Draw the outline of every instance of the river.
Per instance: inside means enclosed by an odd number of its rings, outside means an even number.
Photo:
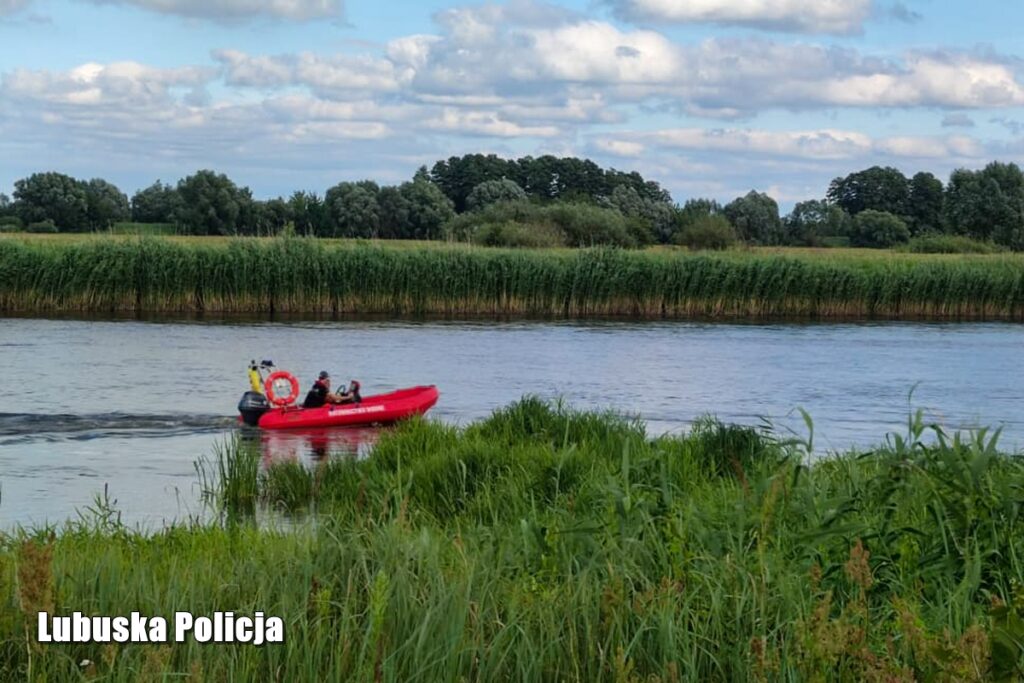
[[[1020,362],[1024,326],[1009,324],[811,324],[455,322],[299,322],[97,321],[8,318],[0,320],[0,528],[61,522],[86,509],[105,488],[125,521],[151,528],[202,513],[194,462],[236,431],[235,406],[246,385],[247,361],[268,358],[299,376],[305,390],[321,368],[330,371],[336,383],[358,377],[364,396],[415,384],[437,384],[442,395],[430,418],[459,423],[471,421],[526,394],[562,399],[579,408],[610,408],[642,417],[652,435],[683,430],[697,417],[708,412],[726,421],[757,425],[769,419],[781,433],[807,431],[795,409],[802,406],[815,420],[815,452],[878,444],[888,431],[903,431],[911,403],[948,428],[1004,426],[1003,446],[1015,449],[1024,443],[1024,371]],[[311,457],[308,438],[273,433],[262,437],[266,457]],[[367,454],[377,433],[366,431],[331,433],[329,448]]]

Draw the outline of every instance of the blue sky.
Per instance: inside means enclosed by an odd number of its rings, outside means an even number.
[[[1024,4],[984,0],[968,3],[932,0],[599,0],[547,3],[530,0],[490,3],[305,0],[0,0],[0,192],[10,193],[16,179],[43,169],[112,180],[129,193],[158,179],[173,181],[200,168],[215,168],[266,198],[305,188],[321,192],[338,181],[369,177],[388,184],[409,178],[419,165],[466,152],[576,155],[659,179],[680,203],[696,195],[728,200],[751,189],[769,192],[786,208],[797,200],[822,196],[832,177],[875,164],[894,165],[909,173],[927,169],[944,178],[956,167],[979,167],[993,159],[1021,162],[1024,151],[1024,65],[1017,35],[1024,20]]]

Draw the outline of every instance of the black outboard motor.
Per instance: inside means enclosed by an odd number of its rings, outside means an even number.
[[[258,423],[261,416],[270,409],[270,404],[263,394],[253,391],[247,391],[243,395],[238,405],[238,409],[245,424],[255,427]]]

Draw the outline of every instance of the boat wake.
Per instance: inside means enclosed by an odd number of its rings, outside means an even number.
[[[78,441],[112,437],[171,437],[193,434],[224,432],[238,424],[236,418],[219,415],[179,414],[133,414],[112,412],[106,413],[81,415],[73,414],[0,413],[0,446],[36,442]]]

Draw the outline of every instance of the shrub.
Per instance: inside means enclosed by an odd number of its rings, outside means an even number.
[[[566,245],[576,247],[603,245],[633,247],[654,241],[649,227],[645,222],[627,218],[617,210],[577,202],[560,202],[548,205],[538,205],[523,201],[515,202],[497,202],[478,211],[465,213],[450,221],[445,228],[448,238],[488,244],[485,240],[501,240],[503,236],[514,237],[509,224],[531,226],[531,231],[547,237],[528,239],[550,240],[559,233],[556,246]]]
[[[699,217],[676,233],[675,239],[676,243],[696,250],[721,250],[726,249],[736,244],[738,240],[737,233],[729,221],[722,215],[709,214]]]
[[[546,223],[533,223],[527,224],[509,221],[501,223],[490,223],[482,226],[476,231],[475,242],[486,246],[507,247],[544,248],[564,247],[566,243],[565,235],[557,226]]]
[[[830,236],[823,236],[818,239],[819,246],[829,248],[846,248],[851,246],[851,240],[849,236],[832,235]]]
[[[983,241],[960,235],[929,234],[913,238],[899,250],[914,253],[960,253],[989,254],[1007,252],[1007,248],[988,241]]]
[[[47,219],[45,220],[31,223],[30,222],[26,228],[26,232],[33,233],[48,233],[50,234],[59,232],[57,227],[52,219]]]
[[[870,210],[859,212],[854,219],[852,242],[854,246],[880,248],[886,248],[909,241],[910,232],[903,220],[889,212]]]
[[[6,216],[0,216],[0,226],[11,226],[18,230],[23,229],[23,223],[21,219],[17,216],[11,215]]]
[[[522,201],[527,199],[527,193],[515,182],[508,179],[486,181],[476,185],[467,197],[466,206],[468,210],[478,210],[499,202],[507,202]]]

